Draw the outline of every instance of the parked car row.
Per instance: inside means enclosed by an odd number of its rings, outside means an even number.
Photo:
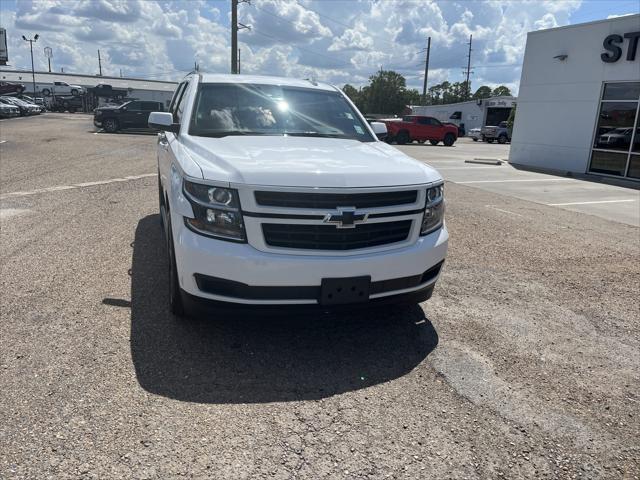
[[[23,96],[22,98],[19,98],[11,96],[0,96],[0,105],[4,106],[0,111],[0,116],[6,118],[16,116],[23,116],[35,115],[46,112],[45,106],[37,104],[35,100],[30,97]],[[17,110],[17,115],[16,114],[16,108]]]

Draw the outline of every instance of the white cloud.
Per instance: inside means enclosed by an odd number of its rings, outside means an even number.
[[[307,0],[255,0],[239,5],[239,21],[253,28],[239,33],[243,72],[313,77],[337,83],[363,84],[379,68],[394,69],[406,76],[410,86],[421,88],[427,36],[432,38],[430,85],[446,80],[462,81],[462,67],[466,66],[467,40],[473,34],[473,86],[503,83],[517,87],[527,31],[569,24],[572,13],[580,6],[580,0],[485,0],[465,1],[361,0],[356,2]],[[43,69],[47,66],[41,47],[50,46],[54,49],[53,65],[71,72],[97,73],[97,48],[102,51],[104,72],[117,75],[121,67],[125,74],[177,79],[197,61],[204,71],[229,72],[230,17],[228,3],[199,0],[165,0],[156,2],[136,0],[20,0],[12,11],[3,4],[2,20],[9,33],[10,63],[21,68],[30,68],[28,45],[19,36],[39,33],[42,37],[34,47],[36,68]]]

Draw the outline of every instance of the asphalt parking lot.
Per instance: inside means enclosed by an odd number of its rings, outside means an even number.
[[[582,201],[591,195],[614,200],[637,199],[638,191],[577,180],[557,181],[505,165],[485,168],[463,164],[466,157],[495,157],[508,148],[461,141],[452,148],[411,145],[402,149],[440,169],[447,179],[447,224],[451,237],[447,263],[432,300],[415,307],[337,316],[221,317],[182,322],[169,315],[165,251],[158,220],[154,136],[133,134],[97,135],[88,115],[48,114],[38,117],[0,121],[0,430],[0,478],[623,478],[640,478],[640,231],[626,204],[549,205]],[[520,178],[531,182],[493,182]]]

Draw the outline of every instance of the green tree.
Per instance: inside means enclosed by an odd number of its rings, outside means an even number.
[[[433,86],[428,89],[428,96],[430,100],[430,104],[435,105],[441,104],[442,102],[442,86],[439,84]]]
[[[409,89],[405,91],[405,105],[421,105],[422,103],[422,96],[420,92],[418,90],[414,89]]]
[[[493,96],[510,96],[512,95],[508,87],[504,86],[505,85],[500,85],[493,90],[492,95]]]
[[[362,110],[363,104],[362,89],[357,89],[350,84],[346,84],[343,88],[343,92],[347,95],[356,106],[360,110]]]
[[[363,87],[361,91],[363,111],[367,113],[394,114],[400,114],[404,109],[408,99],[405,78],[397,72],[381,70],[369,78],[370,82],[367,86]]]
[[[483,85],[484,86],[479,87],[473,95],[472,98],[478,100],[476,99],[481,99],[488,98],[491,96],[492,92],[491,88],[487,86]]]

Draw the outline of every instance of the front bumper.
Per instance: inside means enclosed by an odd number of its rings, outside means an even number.
[[[185,227],[181,216],[172,211],[173,238],[180,286],[190,296],[220,302],[250,305],[319,305],[318,293],[323,279],[371,276],[371,289],[368,302],[383,300],[383,298],[417,293],[419,298],[428,298],[439,276],[441,265],[446,255],[448,240],[448,233],[445,227],[419,239],[412,245],[380,252],[345,256],[295,255],[262,252],[248,244],[227,242],[198,235]]]

